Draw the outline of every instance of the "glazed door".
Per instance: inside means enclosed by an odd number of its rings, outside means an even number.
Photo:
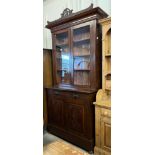
[[[92,34],[92,22],[87,22],[83,24],[82,24],[72,27],[71,32],[72,39],[71,42],[71,46],[73,57],[73,83],[75,86],[86,87],[90,87],[91,81],[91,72],[92,68],[91,64],[92,54],[92,43],[93,39]]]
[[[71,79],[71,61],[70,41],[70,31],[67,29],[60,31],[55,33],[54,36],[54,59],[55,67],[52,69],[54,69],[55,77],[55,83],[58,85],[70,85],[72,80]]]

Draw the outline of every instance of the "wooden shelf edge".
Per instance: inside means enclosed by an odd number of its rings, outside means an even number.
[[[87,55],[72,55],[75,57],[81,57],[92,56],[89,54]]]
[[[86,38],[86,39],[74,40],[72,41],[75,43],[86,41],[90,40],[90,38]]]
[[[58,48],[63,48],[60,46],[68,46],[70,44],[66,43],[63,43],[65,44],[56,44],[57,49]]]
[[[67,71],[67,69],[57,69],[57,71]]]
[[[74,69],[74,71],[90,71],[90,69]]]
[[[111,110],[111,101],[107,102],[102,101],[100,102],[93,102],[94,105],[97,106],[105,108]]]
[[[105,54],[105,57],[111,57],[111,53],[109,54]]]
[[[111,91],[111,88],[105,88],[105,90]]]
[[[111,75],[111,71],[109,71],[104,74],[106,76]]]

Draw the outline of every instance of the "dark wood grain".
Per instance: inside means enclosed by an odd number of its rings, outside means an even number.
[[[93,151],[94,147],[95,131],[94,132],[95,125],[94,108],[93,103],[96,97],[96,92],[101,88],[101,84],[102,54],[101,33],[101,29],[98,24],[98,19],[104,18],[108,16],[105,12],[98,7],[96,8],[89,7],[89,8],[76,13],[69,14],[69,15],[52,22],[48,22],[47,28],[52,32],[53,52],[53,69],[52,67],[53,75],[53,86],[47,89],[48,109],[48,131],[64,139],[89,151]],[[73,54],[74,46],[73,39],[74,35],[72,34],[75,32],[73,31],[86,26],[90,27],[89,28],[90,36],[90,59],[89,68],[84,72],[90,72],[90,77],[87,79],[90,80],[86,86],[85,83],[87,83],[86,79],[77,79],[79,80],[83,80],[84,85],[75,85],[74,82],[75,75],[73,69]],[[70,61],[71,79],[71,83],[65,84],[59,81],[57,76],[57,72],[56,49],[56,35],[64,32],[68,33],[68,43],[70,55]]]
[[[47,90],[48,94],[48,131],[77,145],[89,151],[93,151],[94,141],[94,109],[93,102],[95,99],[96,93],[86,94],[87,93],[84,94],[80,92],[79,93],[75,92],[62,91],[58,90],[49,89]]]
[[[48,49],[43,49],[43,87],[46,88],[52,87],[52,50]]]
[[[47,99],[46,88],[48,88],[52,87],[52,50],[50,49],[43,49],[43,111],[44,125],[45,129],[48,123],[48,116],[47,112],[48,114],[47,103]]]
[[[46,88],[43,88],[43,114],[44,124],[44,128],[46,128],[48,123],[48,112],[47,103],[47,99]]]
[[[71,22],[87,17],[92,15],[97,14],[101,17],[99,18],[105,18],[109,15],[100,8],[98,7],[95,8],[88,8],[84,10],[74,13],[69,16],[62,18],[59,19],[51,22],[48,21],[48,26],[47,24],[46,28],[51,29],[54,27],[59,26],[57,25],[61,25],[65,23]]]

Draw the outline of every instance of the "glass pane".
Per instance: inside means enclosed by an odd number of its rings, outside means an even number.
[[[57,82],[60,83],[69,84],[71,81],[70,63],[70,52],[68,42],[68,33],[66,32],[59,34],[56,35],[56,52],[57,68]]]
[[[73,30],[73,54],[74,66],[73,64],[74,70],[74,85],[90,85],[90,26],[86,26],[84,27],[83,27],[76,29]]]
[[[77,28],[79,29],[74,29],[74,33],[73,31],[74,35],[73,40],[75,41],[79,41],[83,40],[90,39],[90,26],[84,26],[86,27]]]

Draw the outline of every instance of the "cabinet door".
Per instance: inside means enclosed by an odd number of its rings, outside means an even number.
[[[64,108],[65,124],[67,128],[67,129],[76,134],[77,133],[81,135],[82,133],[83,135],[84,129],[84,118],[85,110],[84,105],[79,103],[77,105],[76,101],[79,96],[77,93],[69,93],[64,99]]]
[[[50,98],[48,102],[48,120],[49,124],[53,124],[58,126],[62,126],[63,124],[63,101],[61,99],[57,98],[52,95],[51,97],[50,95]]]
[[[67,29],[60,31],[53,34],[54,39],[54,68],[53,66],[55,77],[55,83],[59,85],[66,85],[71,84],[71,60],[70,43],[70,31]]]
[[[69,131],[70,131],[75,134],[77,134],[83,137],[85,137],[89,139],[91,139],[94,134],[94,128],[93,130],[94,125],[93,121],[94,121],[92,117],[93,117],[93,113],[92,104],[90,104],[90,100],[88,95],[87,94],[77,93],[73,93],[72,96],[73,96],[71,100],[70,98],[64,100],[64,111],[65,119],[64,121]]]
[[[78,105],[73,103],[66,102],[64,107],[65,117],[65,123],[68,129],[69,130],[73,132],[74,133],[76,133],[83,134],[84,130],[84,107],[82,105]]]
[[[93,31],[93,25],[92,27],[93,22],[87,22],[83,24],[82,24],[72,27],[71,32],[72,39],[71,43],[71,47],[73,56],[73,84],[77,86],[85,86],[90,87],[91,81],[91,71],[92,69],[91,62],[93,59],[92,47],[94,43],[93,38],[94,40]]]
[[[101,144],[101,148],[105,148],[103,149],[109,151],[111,150],[111,114],[110,110],[104,109],[102,109],[101,112],[101,131],[104,131],[102,132],[101,133],[101,139],[102,137]]]

